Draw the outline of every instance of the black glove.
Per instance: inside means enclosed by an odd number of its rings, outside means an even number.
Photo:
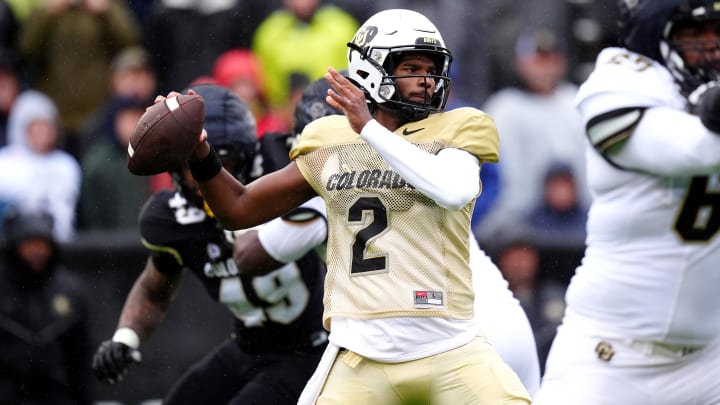
[[[705,127],[717,134],[720,134],[720,83],[712,81],[699,86],[692,92],[688,95],[689,112],[698,116]]]
[[[103,382],[111,385],[121,381],[127,372],[130,365],[134,363],[141,363],[141,352],[123,343],[107,340],[102,343],[95,354],[92,363],[92,368],[97,378]]]
[[[711,86],[700,96],[697,108],[697,114],[705,127],[717,134],[720,134],[720,86]]]

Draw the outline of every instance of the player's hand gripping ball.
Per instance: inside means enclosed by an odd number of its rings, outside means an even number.
[[[167,98],[149,107],[139,120],[128,144],[128,168],[131,173],[144,176],[162,173],[177,167],[187,159],[195,148],[204,125],[204,101],[201,96],[194,94],[184,94]]]

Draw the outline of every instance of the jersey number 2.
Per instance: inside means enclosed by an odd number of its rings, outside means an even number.
[[[711,177],[693,177],[689,186],[686,197],[675,225],[675,230],[685,241],[700,242],[710,240],[720,229],[720,183],[718,174]]]
[[[367,244],[382,233],[388,228],[388,217],[387,208],[383,203],[381,199],[377,197],[360,197],[350,208],[348,214],[348,223],[364,223],[364,213],[370,213],[372,217],[369,224],[357,232],[353,246],[353,253],[351,274],[357,274],[386,269],[387,258],[386,255],[375,255],[371,257],[366,257]]]

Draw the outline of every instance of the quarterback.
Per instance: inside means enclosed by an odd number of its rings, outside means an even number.
[[[410,10],[385,10],[368,19],[348,45],[349,80],[330,67],[326,77],[333,89],[328,93],[328,103],[346,115],[322,117],[306,127],[291,153],[292,163],[245,186],[223,169],[203,134],[188,164],[206,200],[225,228],[238,229],[251,227],[280,215],[314,197],[321,196],[327,206],[328,234],[323,323],[331,341],[302,401],[326,404],[394,403],[412,401],[430,404],[481,402],[525,405],[531,400],[518,378],[481,334],[473,312],[474,294],[469,259],[470,219],[475,199],[480,191],[479,171],[482,163],[498,160],[498,136],[492,118],[475,109],[443,111],[448,97],[451,56],[435,26],[423,16]]]
[[[622,47],[607,48],[598,55],[595,69],[580,89],[575,101],[588,129],[587,174],[594,198],[589,214],[586,254],[567,290],[565,317],[551,348],[541,387],[534,403],[540,405],[601,404],[647,404],[660,405],[720,403],[720,296],[716,290],[720,282],[720,91],[720,2],[703,0],[628,0],[620,2]]]
[[[540,381],[540,369],[535,339],[528,319],[518,300],[514,296],[501,272],[473,238],[469,245],[473,287],[475,291],[474,313],[479,323],[481,332],[490,342],[503,359],[516,373],[531,396],[537,391]],[[331,87],[324,78],[307,85],[301,98],[296,105],[294,118],[295,130],[294,134],[268,133],[260,140],[263,160],[262,165],[264,174],[276,170],[290,163],[288,156],[289,147],[295,138],[310,122],[327,115],[341,115],[341,112],[329,106],[326,101],[327,92]],[[284,262],[292,262],[297,256],[297,252],[304,252],[319,246],[322,253],[327,237],[327,228],[324,222],[320,222],[322,229],[317,231],[317,223],[310,222],[299,224],[292,228],[277,226],[278,221],[274,220],[262,228],[261,241],[270,235],[276,235],[272,240],[286,240],[282,243],[262,243],[275,259]],[[313,197],[311,206],[324,217],[326,211],[324,201],[319,197]],[[254,249],[248,249],[246,238],[238,238],[235,243],[243,257]],[[265,153],[274,149],[275,153]],[[268,156],[273,156],[269,162]]]

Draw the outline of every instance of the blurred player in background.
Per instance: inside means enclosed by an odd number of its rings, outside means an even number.
[[[94,358],[93,367],[99,380],[112,384],[120,382],[131,364],[141,362],[139,347],[162,321],[185,273],[189,270],[200,280],[211,297],[226,306],[235,316],[234,329],[230,338],[188,370],[174,386],[164,400],[166,404],[234,403],[295,404],[303,386],[314,370],[326,345],[327,335],[321,324],[324,263],[312,250],[307,250],[287,263],[263,262],[250,255],[236,263],[232,259],[233,238],[244,239],[257,237],[255,233],[235,234],[224,231],[205,204],[187,170],[184,166],[172,172],[177,189],[159,191],[145,204],[140,217],[142,240],[150,254],[146,267],[129,293],[113,338],[102,343]],[[211,84],[200,84],[190,88],[204,98],[206,113],[205,124],[209,141],[218,152],[226,169],[243,180],[248,179],[256,151],[255,122],[246,104],[225,88]],[[319,221],[325,227],[319,212],[305,206],[283,216],[282,226],[292,228],[294,222],[311,223]],[[242,274],[252,266],[275,266],[267,274],[255,277]]]
[[[720,2],[704,0],[620,0],[622,47],[605,48],[598,56],[595,69],[580,89],[576,101],[587,128],[589,184],[595,196],[589,213],[587,247],[584,259],[568,287],[566,313],[548,357],[546,372],[534,405],[607,404],[662,404],[720,404],[720,297],[716,289],[720,283],[720,86]]]

